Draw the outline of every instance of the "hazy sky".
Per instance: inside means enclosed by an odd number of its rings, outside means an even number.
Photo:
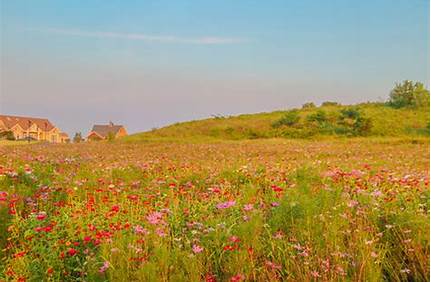
[[[124,124],[130,132],[142,131],[179,121],[208,117],[213,114],[235,114],[268,111],[299,106],[308,101],[319,103],[326,100],[333,100],[345,103],[385,99],[396,81],[408,79],[421,81],[429,85],[429,2],[425,0],[340,0],[336,1],[274,0],[200,0],[94,1],[1,0],[1,72],[0,113],[7,114],[46,117],[70,134],[81,130],[85,135],[94,123],[114,122]]]

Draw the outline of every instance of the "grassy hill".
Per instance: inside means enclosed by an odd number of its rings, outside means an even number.
[[[151,131],[130,135],[122,140],[127,141],[133,141],[183,139],[194,139],[199,140],[214,139],[235,140],[282,137],[287,138],[322,138],[332,136],[371,136],[410,137],[429,136],[429,108],[422,108],[418,109],[408,108],[395,109],[380,103],[364,103],[356,105],[332,105],[299,109],[287,111],[277,111],[268,113],[246,114],[227,117],[217,117],[175,124]]]

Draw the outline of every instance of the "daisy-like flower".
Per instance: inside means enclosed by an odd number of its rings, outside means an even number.
[[[217,204],[217,209],[226,209],[231,207],[235,205],[237,203],[234,201],[228,201],[226,202]]]
[[[192,250],[195,254],[200,253],[202,252],[204,248],[196,244],[195,243],[192,247]]]

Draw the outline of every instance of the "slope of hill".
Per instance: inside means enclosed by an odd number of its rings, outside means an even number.
[[[356,105],[334,105],[315,107],[286,111],[277,111],[268,113],[246,114],[236,116],[211,118],[174,124],[166,127],[132,135],[122,139],[126,141],[141,141],[159,139],[216,139],[234,140],[283,137],[288,138],[320,138],[328,136],[371,136],[410,137],[429,136],[429,108],[415,109],[409,108],[395,109],[380,103],[364,103]]]

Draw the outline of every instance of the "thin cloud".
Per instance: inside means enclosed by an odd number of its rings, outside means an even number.
[[[189,44],[210,45],[233,44],[242,43],[246,40],[239,38],[219,37],[211,36],[199,37],[195,38],[191,38],[172,36],[166,36],[152,35],[137,33],[128,33],[108,32],[88,31],[68,29],[48,28],[40,29],[30,28],[26,30],[28,30],[60,35],[69,36],[86,37],[108,39],[118,39],[133,40],[150,42],[159,43],[170,43]]]

